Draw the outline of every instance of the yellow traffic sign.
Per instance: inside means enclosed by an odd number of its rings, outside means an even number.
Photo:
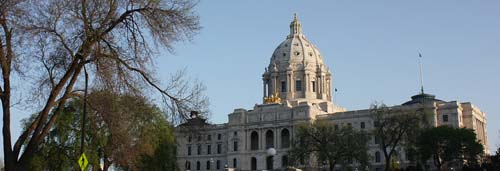
[[[78,160],[78,163],[82,171],[85,171],[87,167],[88,163],[87,157],[86,157],[85,153],[82,153],[82,154]]]

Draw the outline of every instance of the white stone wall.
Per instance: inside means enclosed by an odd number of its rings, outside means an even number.
[[[268,156],[266,150],[266,131],[273,131],[274,146],[277,150],[277,154],[274,158],[274,168],[278,168],[282,166],[282,157],[287,154],[288,148],[282,148],[281,131],[284,129],[288,129],[291,137],[290,143],[293,143],[294,130],[294,126],[300,122],[318,119],[327,119],[340,126],[349,125],[356,129],[370,131],[374,129],[374,124],[370,114],[370,110],[363,110],[339,112],[327,114],[319,108],[310,103],[303,103],[294,107],[280,104],[262,105],[255,106],[253,110],[236,109],[233,113],[229,114],[229,123],[205,127],[198,134],[188,135],[177,133],[178,153],[178,160],[179,166],[183,171],[186,161],[191,161],[191,170],[196,170],[196,162],[200,162],[201,165],[200,170],[206,170],[206,161],[214,161],[211,165],[211,170],[217,170],[215,164],[218,159],[221,163],[221,171],[224,165],[233,167],[233,159],[237,159],[237,169],[250,170],[252,157],[257,158],[257,169],[262,170],[266,169],[266,159]],[[435,107],[432,118],[433,125],[447,125],[455,127],[465,127],[473,129],[487,150],[488,148],[486,130],[485,114],[481,112],[478,108],[468,103],[458,103],[454,101],[450,102],[433,102],[425,107]],[[373,156],[372,166],[381,168],[384,161],[383,153],[372,136],[369,143],[369,154]],[[251,132],[258,132],[258,150],[251,150]],[[400,149],[398,151],[402,164],[409,163],[404,150]],[[418,105],[411,105],[409,106],[394,106],[408,109],[422,107]],[[202,145],[203,149],[201,155],[197,155],[197,145]],[[217,144],[222,144],[222,150],[221,154],[217,154]],[[380,162],[375,162],[375,153],[380,152]],[[187,156],[187,148],[191,144],[192,151],[192,155]],[[207,154],[206,146],[210,144],[212,148],[211,154]],[[238,141],[238,151],[234,151],[234,142]],[[202,141],[197,140],[197,135],[202,135]],[[207,140],[207,135],[211,135],[211,141]],[[446,114],[448,118],[447,122],[443,118]],[[221,140],[217,139],[218,134],[221,134]],[[192,142],[188,141],[189,136],[192,136]],[[364,124],[364,128],[360,127]]]

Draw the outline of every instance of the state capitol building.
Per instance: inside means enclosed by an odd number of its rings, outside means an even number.
[[[270,62],[262,75],[263,99],[262,103],[256,105],[251,109],[236,109],[228,115],[228,123],[218,124],[208,124],[205,119],[193,114],[192,118],[176,127],[177,155],[177,162],[180,170],[223,170],[227,168],[237,170],[265,170],[282,169],[289,165],[289,157],[287,153],[290,149],[294,141],[294,126],[302,122],[318,120],[328,120],[337,125],[349,125],[356,129],[371,131],[374,127],[374,122],[371,116],[370,109],[349,111],[342,107],[338,106],[332,102],[332,76],[331,72],[324,62],[324,58],[317,47],[308,40],[303,33],[301,24],[296,15],[290,25],[290,32],[284,41],[278,45],[271,57]],[[434,95],[427,94],[423,93],[412,96],[409,101],[390,107],[415,110],[422,106],[432,109],[431,125],[437,126],[444,125],[473,129],[487,154],[489,148],[488,144],[485,113],[470,102],[444,101],[436,99]],[[384,168],[384,156],[373,136],[368,143],[369,149],[368,153],[371,157],[370,170],[378,171]],[[405,152],[401,147],[398,151],[398,158],[403,168],[409,164]],[[295,168],[321,167],[312,160]],[[275,149],[275,153],[271,156],[267,150],[271,148]],[[433,167],[431,163],[426,167]],[[356,162],[350,165],[356,166]]]

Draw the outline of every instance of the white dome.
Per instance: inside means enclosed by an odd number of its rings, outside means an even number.
[[[290,25],[290,33],[287,37],[274,51],[269,65],[265,70],[262,76],[263,82],[263,99],[264,103],[276,103],[276,97],[282,103],[286,103],[292,105],[297,105],[302,101],[310,101],[319,104],[324,104],[321,108],[325,111],[330,111],[331,98],[331,74],[329,70],[324,64],[323,59],[319,51],[302,33],[301,25],[296,16]]]
[[[324,69],[324,63],[322,57],[318,48],[308,40],[306,38],[302,33],[301,23],[300,23],[295,15],[294,19],[290,25],[290,33],[287,37],[275,50],[272,56],[270,61],[269,70],[277,69],[281,70],[289,68],[304,68],[313,69],[320,68]]]

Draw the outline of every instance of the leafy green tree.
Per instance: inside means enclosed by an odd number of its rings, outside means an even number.
[[[464,128],[455,128],[447,126],[440,126],[438,127],[430,128],[422,132],[419,137],[417,143],[418,151],[421,155],[421,159],[425,161],[431,158],[438,170],[442,170],[449,162],[457,162],[461,164],[466,161],[470,164],[477,162],[480,156],[484,151],[483,147],[476,138],[476,135],[473,130]]]
[[[356,130],[349,126],[343,126],[339,127],[334,125],[331,121],[322,120],[318,120],[312,123],[306,123],[298,125],[296,132],[296,140],[290,152],[293,161],[296,162],[307,158],[312,155],[316,156],[318,161],[321,163],[323,161],[329,164],[329,171],[333,171],[336,165],[339,164],[346,166],[350,163],[355,161],[359,163],[361,168],[363,168],[368,165],[369,155],[367,154],[368,148],[367,143],[369,138],[365,132]]]
[[[98,170],[101,158],[104,162],[104,171],[111,166],[121,170],[175,170],[175,143],[172,126],[170,126],[161,110],[140,96],[125,95],[103,91],[95,91],[89,95],[88,105],[90,109],[86,119],[84,151],[87,157],[92,170]],[[38,152],[31,161],[29,165],[29,170],[78,170],[77,160],[81,153],[80,148],[83,102],[81,98],[73,98],[66,104],[60,117],[45,139],[45,143],[39,147]]]

